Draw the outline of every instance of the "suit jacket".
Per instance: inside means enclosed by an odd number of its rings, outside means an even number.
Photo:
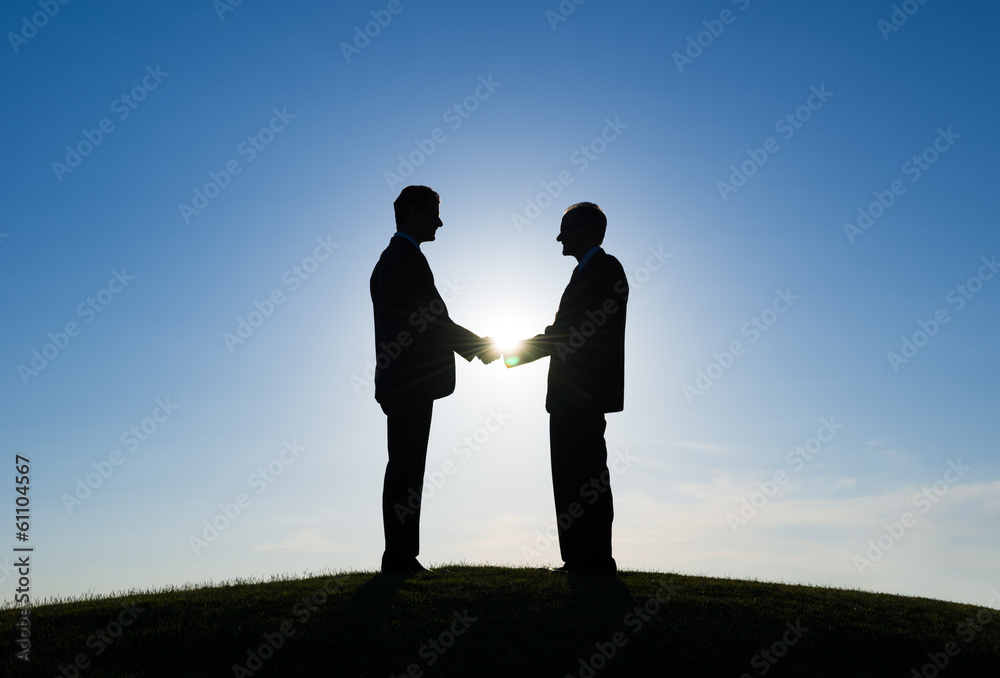
[[[575,389],[579,388],[590,393],[595,399],[593,407],[604,413],[622,411],[624,406],[624,349],[626,310],[629,288],[623,268],[615,257],[598,249],[581,270],[575,271],[561,298],[554,322],[542,333],[526,341],[519,357],[519,365],[550,355],[545,409],[549,412],[571,409],[568,401]]]
[[[450,395],[455,390],[455,369],[453,352],[457,352],[470,361],[482,347],[482,340],[475,334],[453,322],[434,283],[433,275],[426,259],[419,249],[403,237],[393,237],[374,268],[370,281],[370,291],[374,312],[376,358],[375,397],[380,404],[393,404],[415,399],[432,400]]]

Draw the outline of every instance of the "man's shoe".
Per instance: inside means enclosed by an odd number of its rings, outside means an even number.
[[[575,572],[575,568],[571,567],[568,563],[556,568],[548,568],[550,572],[558,574],[567,574]]]
[[[418,562],[416,558],[400,561],[383,561],[381,571],[384,574],[415,574],[421,572],[427,572],[428,570]]]

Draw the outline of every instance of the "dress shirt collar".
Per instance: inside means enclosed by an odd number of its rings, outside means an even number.
[[[415,238],[408,234],[397,231],[393,237],[400,237],[405,239],[412,243],[419,251],[421,249],[418,242]]]
[[[586,253],[580,260],[579,265],[573,270],[577,271],[581,270],[587,263],[595,253],[603,249],[599,246],[595,246]]]

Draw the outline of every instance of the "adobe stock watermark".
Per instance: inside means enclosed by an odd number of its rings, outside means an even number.
[[[213,0],[212,5],[221,23],[226,19],[225,15],[232,12],[243,3],[243,0]]]
[[[648,247],[649,254],[644,264],[634,269],[631,273],[626,272],[626,281],[629,287],[629,291],[632,292],[639,290],[652,279],[654,273],[662,269],[668,260],[672,258],[674,254],[670,252],[666,252],[663,245],[656,247]]]
[[[103,485],[126,460],[125,456],[118,448],[109,453],[104,460],[90,462],[95,472],[75,479],[75,488],[72,494],[62,493],[61,499],[68,514],[72,514]],[[168,397],[155,399],[155,406],[150,415],[120,434],[119,441],[128,453],[134,453],[180,408]]]
[[[884,41],[888,41],[891,34],[899,30],[908,22],[911,17],[917,13],[922,6],[928,2],[928,0],[905,0],[900,4],[893,4],[891,7],[892,11],[888,20],[884,19],[879,19],[876,25],[883,37]]]
[[[399,154],[396,172],[387,171],[383,174],[390,191],[395,191],[398,186],[407,185],[407,181],[426,160],[436,152],[448,139],[448,134],[443,127],[436,127],[425,138],[413,140],[414,149],[407,154]],[[479,76],[477,85],[470,94],[444,111],[442,118],[450,130],[457,131],[484,102],[488,100],[503,83],[494,81],[492,73],[488,76]]]
[[[606,152],[611,144],[620,138],[624,130],[628,129],[629,125],[620,121],[620,117],[615,115],[614,119],[606,118],[601,132],[587,143],[580,146],[570,154],[568,161],[572,168],[564,168],[550,181],[541,181],[543,191],[524,199],[526,206],[523,212],[515,212],[511,214],[512,223],[518,233],[539,218],[544,210],[551,206],[555,198],[559,197],[576,179],[573,168],[576,168],[576,174],[582,174],[602,155]]]
[[[641,632],[663,609],[667,604],[677,596],[682,587],[669,580],[660,579],[660,586],[654,594],[641,605],[637,605],[633,610],[623,616],[623,625],[630,630],[633,637]],[[594,678],[599,671],[608,665],[618,652],[628,644],[630,637],[623,631],[616,631],[607,642],[598,642],[594,644],[595,652],[588,657],[581,657],[578,661],[576,674],[567,673],[565,678]]]
[[[565,363],[568,356],[574,354],[580,349],[625,307],[630,293],[639,289],[651,279],[653,274],[661,268],[673,254],[664,251],[662,245],[658,248],[649,247],[650,256],[646,260],[645,265],[637,268],[630,274],[625,272],[625,279],[616,281],[612,289],[614,294],[602,300],[600,304],[585,310],[586,319],[577,326],[570,326],[565,342],[556,342],[553,347],[553,359],[557,358]],[[517,365],[516,356],[509,366]]]
[[[11,564],[9,557],[5,557],[2,563],[0,563],[0,584],[4,583],[11,575],[17,574],[17,569],[15,565]]]
[[[737,359],[745,354],[747,346],[740,341],[734,341],[721,353],[713,353],[713,359],[707,367],[698,369],[693,386],[687,383],[682,386],[682,390],[690,405],[696,398],[702,396],[733,367]],[[777,295],[771,305],[742,325],[740,329],[741,334],[749,338],[748,345],[756,343],[777,321],[779,317],[785,313],[800,299],[799,295],[792,294],[790,288],[786,287],[785,290],[776,289]]]
[[[762,649],[750,661],[751,667],[757,670],[756,675],[748,672],[741,674],[740,678],[753,678],[753,675],[764,676],[787,654],[789,650],[797,644],[810,629],[801,624],[801,617],[794,622],[786,621],[786,629],[782,634],[780,639],[774,642],[767,648]]]
[[[238,492],[232,502],[218,505],[219,511],[211,520],[201,520],[203,527],[199,535],[189,535],[188,542],[196,556],[200,556],[200,552],[207,548],[219,538],[253,503],[253,498],[247,492]],[[290,465],[294,464],[305,449],[299,445],[294,437],[291,442],[283,441],[283,446],[272,461],[251,473],[246,480],[248,488],[256,490],[254,496],[262,495]]]
[[[677,51],[673,52],[671,56],[678,72],[682,74],[685,66],[692,64],[722,35],[727,25],[733,24],[738,16],[733,10],[727,8],[721,11],[718,19],[709,19],[702,22],[705,30],[699,32],[694,36],[687,36],[685,49],[683,53]],[[751,5],[751,0],[730,0],[737,5],[741,11],[745,11]]]
[[[433,496],[444,486],[448,479],[457,473],[459,466],[450,459],[445,459],[440,465],[438,469],[425,474],[424,484],[419,494],[414,487],[409,488],[406,506],[398,502],[392,507],[401,525],[411,516],[416,514],[416,509]],[[504,413],[501,406],[490,410],[483,424],[454,444],[452,451],[463,463],[467,463],[474,453],[482,450],[511,417],[508,413]]]
[[[53,161],[51,165],[56,178],[61,183],[65,174],[70,174],[82,164],[83,160],[91,155],[117,128],[111,117],[105,117],[100,120],[95,128],[81,130],[82,139],[74,144],[65,146],[66,154],[63,162]],[[150,92],[158,88],[160,84],[170,74],[161,70],[160,64],[155,67],[147,66],[142,80],[127,93],[123,93],[111,102],[110,109],[119,122],[125,120],[148,96]]]
[[[133,604],[124,604],[121,612],[107,625],[91,634],[85,641],[86,648],[92,652],[93,658],[99,657],[126,632],[146,609]],[[83,671],[91,667],[92,659],[89,652],[80,652],[73,659],[72,663],[58,666],[61,678],[80,678]]]
[[[903,512],[896,521],[883,525],[884,532],[876,538],[867,540],[868,549],[863,556],[855,554],[853,561],[859,575],[863,575],[866,569],[872,567],[884,557],[918,522],[918,515],[925,515],[947,495],[951,487],[959,483],[966,473],[971,471],[971,467],[965,466],[960,459],[956,461],[948,461],[948,468],[940,479],[912,496],[911,505],[917,510],[918,514],[908,511]]]
[[[623,271],[624,278],[617,280],[612,287],[611,294],[603,299],[597,300],[588,308],[584,309],[584,319],[577,325],[570,326],[564,335],[564,340],[556,341],[551,348],[552,360],[558,359],[565,364],[568,357],[584,347],[590,339],[596,336],[603,337],[603,327],[610,322],[613,323],[626,306],[631,293],[641,288],[652,279],[654,273],[660,270],[674,254],[665,251],[662,245],[657,248],[651,247],[647,249],[650,253],[644,265],[636,268],[630,273]],[[504,358],[504,362],[507,367],[514,367],[521,361],[516,349],[513,354]]]
[[[910,678],[936,678],[951,664],[952,660],[962,652],[963,646],[971,644],[980,633],[988,626],[994,622],[1000,610],[1000,591],[993,589],[991,593],[993,598],[975,614],[965,619],[956,626],[955,634],[960,639],[946,642],[941,651],[927,653],[929,661],[919,668],[913,668]]]
[[[77,316],[84,320],[83,327],[75,321],[68,321],[59,331],[47,333],[48,341],[39,348],[32,349],[30,360],[26,364],[22,363],[17,366],[18,374],[25,387],[65,351],[73,340],[81,335],[85,325],[92,323],[128,286],[135,278],[122,267],[121,271],[111,270],[112,276],[107,285],[78,304],[76,308]]]
[[[333,577],[324,581],[323,586],[302,597],[292,606],[289,617],[283,620],[274,632],[261,634],[262,642],[255,648],[251,647],[246,649],[246,658],[243,664],[235,664],[231,667],[235,678],[248,678],[252,676],[264,666],[264,662],[274,656],[276,652],[284,646],[286,641],[294,636],[297,631],[296,624],[301,628],[327,603],[330,597],[340,591],[341,585],[338,577]]]
[[[636,461],[627,448],[624,452],[616,450],[608,456],[607,472],[596,478],[592,478],[578,489],[579,501],[574,501],[567,507],[567,511],[557,516],[556,524],[551,524],[543,531],[536,529],[532,548],[522,545],[520,554],[531,562],[550,549],[554,544],[558,544],[559,526],[566,530],[585,513],[585,505],[592,505],[598,501],[601,495],[609,491],[616,479],[628,471]]]
[[[349,65],[353,57],[360,54],[362,50],[368,47],[374,39],[381,35],[382,31],[389,26],[395,16],[399,14],[405,9],[405,5],[399,0],[389,0],[385,9],[371,10],[370,14],[373,20],[365,23],[363,27],[355,25],[351,43],[342,40],[339,47],[346,61]]]
[[[452,615],[453,619],[447,629],[443,631],[436,637],[428,639],[426,643],[422,644],[418,650],[418,656],[425,661],[428,667],[432,666],[452,648],[460,637],[466,633],[479,618],[470,615],[467,609],[462,612],[454,611]],[[414,662],[408,665],[406,671],[398,676],[391,674],[389,678],[418,678],[424,674],[419,663]]]
[[[895,203],[898,198],[907,192],[907,187],[901,178],[891,181],[886,190],[872,192],[876,200],[865,206],[860,206],[857,210],[858,215],[854,222],[844,222],[843,228],[849,244],[853,245],[857,237],[865,234]],[[920,153],[914,155],[902,164],[901,171],[909,179],[911,184],[916,183],[939,160],[941,156],[952,148],[961,135],[952,131],[950,125],[947,129],[937,128],[938,135],[931,144]]]
[[[426,331],[437,318],[446,312],[446,304],[451,303],[468,288],[455,279],[445,281],[441,295],[441,301],[434,300],[429,304],[429,308],[420,307],[409,316],[408,323],[414,331],[405,330],[400,332],[396,339],[388,344],[382,342],[376,351],[375,362],[365,358],[361,373],[351,375],[349,379],[356,395],[360,395],[366,389],[374,386],[376,374],[386,369],[404,353],[402,352],[413,344],[414,334],[419,335]]]
[[[210,181],[202,186],[192,189],[192,197],[190,205],[183,202],[178,204],[179,213],[185,224],[190,224],[193,217],[200,215],[233,179],[242,172],[245,166],[253,162],[263,150],[269,146],[297,115],[289,113],[286,105],[280,110],[276,108],[272,109],[273,116],[265,126],[239,143],[235,152],[246,159],[231,159],[218,171],[210,171],[208,174]]]
[[[899,353],[890,350],[887,355],[888,362],[894,373],[898,373],[902,365],[908,364],[940,331],[943,326],[951,322],[952,318],[949,314],[947,308],[938,308],[929,320],[916,322],[919,328],[910,337],[902,336]],[[1000,270],[1000,264],[997,260],[997,254],[988,259],[982,256],[983,265],[978,269],[977,274],[968,278],[964,284],[955,285],[945,296],[946,303],[953,307],[955,313],[960,312],[975,295],[982,291],[986,283],[992,280]]]
[[[253,303],[254,310],[249,311],[246,316],[237,317],[234,332],[223,332],[222,338],[230,355],[234,354],[236,347],[246,342],[275,313],[276,309],[287,301],[286,291],[292,293],[298,290],[319,268],[322,263],[326,262],[340,245],[331,241],[332,236],[317,237],[314,252],[282,273],[281,280],[285,287],[276,287],[261,301],[255,299]]]
[[[759,148],[746,150],[747,159],[741,162],[738,168],[735,164],[730,166],[731,173],[728,181],[717,181],[715,185],[724,203],[748,182],[749,178],[768,162],[769,158],[780,150],[781,146],[776,138],[768,137]],[[815,112],[819,110],[836,94],[827,90],[824,83],[819,86],[811,86],[810,94],[802,105],[778,119],[774,125],[775,131],[781,135],[784,140],[790,140],[812,117]]]
[[[790,472],[779,468],[774,473],[771,480],[756,483],[759,491],[741,499],[738,513],[728,512],[725,518],[733,534],[737,534],[739,529],[756,517],[790,480]],[[787,466],[791,468],[791,473],[796,473],[802,470],[806,464],[822,452],[824,445],[832,442],[838,431],[844,428],[844,424],[837,424],[832,416],[820,420],[820,426],[814,436],[809,438],[801,445],[797,445],[785,455],[784,459]]]
[[[587,309],[585,313],[586,320],[582,321],[578,326],[570,326],[565,342],[559,341],[554,344],[551,360],[559,359],[564,364],[569,356],[574,354],[586,344],[588,340],[598,334],[606,323],[613,319],[626,304],[629,291],[625,280],[618,280],[612,289],[615,295],[604,299],[600,306]],[[516,361],[509,366],[516,365]]]
[[[550,9],[546,10],[544,15],[550,26],[552,31],[556,31],[559,24],[567,21],[569,17],[573,15],[578,7],[586,2],[586,0],[562,0],[554,10]]]
[[[7,37],[15,54],[19,54],[21,47],[37,36],[39,31],[47,25],[60,11],[60,7],[69,4],[70,0],[38,0],[37,5],[41,10],[34,13],[30,16],[22,16],[20,30],[16,33],[12,31],[8,32]]]

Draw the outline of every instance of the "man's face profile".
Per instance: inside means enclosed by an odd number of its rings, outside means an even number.
[[[410,216],[408,225],[410,234],[419,242],[435,241],[436,230],[441,227],[443,223],[440,218],[438,204],[431,203],[421,208],[415,208],[411,209]]]

